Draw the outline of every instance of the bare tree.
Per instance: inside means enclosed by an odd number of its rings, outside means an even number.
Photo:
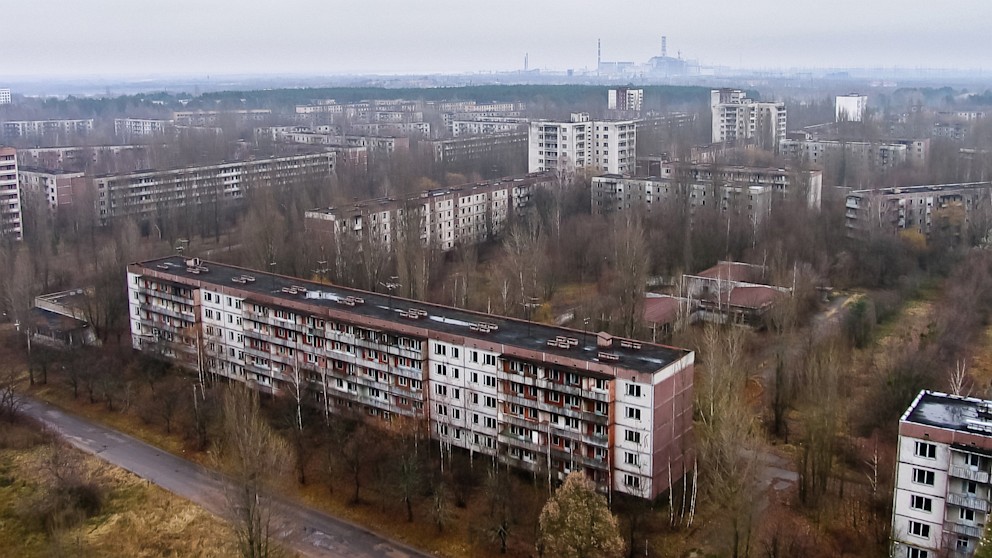
[[[275,554],[271,541],[272,491],[274,480],[279,478],[286,467],[285,458],[289,451],[284,441],[280,439],[261,415],[257,391],[246,385],[232,384],[223,399],[223,416],[224,436],[221,453],[229,462],[232,482],[227,492],[227,506],[233,521],[240,554],[245,558],[267,558]]]

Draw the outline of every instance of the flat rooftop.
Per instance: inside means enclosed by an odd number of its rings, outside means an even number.
[[[902,421],[963,432],[992,435],[992,401],[968,397],[957,396],[931,391],[923,391],[902,417]]]
[[[889,195],[906,194],[946,191],[963,190],[974,189],[992,186],[992,182],[987,181],[983,182],[953,183],[943,184],[921,185],[897,187],[882,188],[875,190],[870,189],[856,190],[850,192],[850,195],[868,195],[874,193]]]
[[[169,273],[205,287],[211,284],[299,303],[303,303],[395,323],[408,327],[416,327],[570,358],[609,365],[644,373],[653,373],[685,356],[689,350],[636,341],[638,348],[621,346],[619,338],[614,338],[613,347],[603,348],[597,346],[597,333],[577,330],[480,313],[333,285],[325,284],[202,260],[200,264],[209,270],[197,274],[188,269],[183,256],[172,256],[131,264],[138,267],[161,273]],[[548,341],[560,338],[572,338],[578,343],[566,349],[548,345]],[[488,333],[477,331],[479,323],[494,324],[498,328]],[[349,297],[361,298],[365,301],[351,306],[342,302]],[[246,275],[254,277],[255,281],[242,284],[233,280]],[[422,317],[415,319],[404,317],[411,309],[420,311]],[[599,360],[600,352],[617,356],[618,360]],[[288,292],[293,286],[304,287],[306,291]]]

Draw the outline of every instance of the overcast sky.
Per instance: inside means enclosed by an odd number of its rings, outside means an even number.
[[[501,71],[523,68],[524,53],[530,53],[530,68],[569,69],[595,68],[597,39],[602,39],[603,59],[642,62],[660,53],[661,35],[667,35],[669,54],[698,59],[700,63],[748,67],[905,67],[992,68],[987,26],[992,17],[991,0],[691,0],[487,0],[265,0],[3,0],[0,4],[0,82],[4,75],[126,75],[268,73],[342,74],[347,73],[415,73]]]

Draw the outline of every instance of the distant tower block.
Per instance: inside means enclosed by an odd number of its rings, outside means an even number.
[[[601,67],[602,62],[601,57],[601,39],[597,39],[597,70],[598,72]]]
[[[525,53],[524,68],[525,72],[529,70],[529,53]]]
[[[662,36],[661,51],[661,56],[663,57],[667,57],[667,36]]]

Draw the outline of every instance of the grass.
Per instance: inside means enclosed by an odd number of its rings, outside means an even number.
[[[33,502],[46,498],[47,482],[42,471],[48,442],[35,440],[39,427],[32,424],[5,424],[0,425],[5,431],[0,454],[0,555],[30,558],[57,554],[77,557],[126,556],[140,557],[173,556],[225,557],[236,554],[234,534],[223,521],[183,499],[173,495],[121,469],[74,449],[66,449],[87,480],[99,486],[104,496],[104,504],[99,512],[76,526],[51,532],[31,514]]]

